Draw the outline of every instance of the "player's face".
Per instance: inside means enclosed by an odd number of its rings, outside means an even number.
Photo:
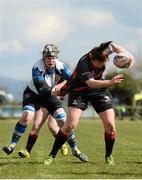
[[[51,69],[53,67],[54,67],[56,61],[56,57],[47,57],[44,59],[44,63],[46,67],[46,68]]]
[[[92,61],[92,63],[95,67],[100,68],[105,65],[107,61],[101,62],[98,60],[94,60],[96,61]]]

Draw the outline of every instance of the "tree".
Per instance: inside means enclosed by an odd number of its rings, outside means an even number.
[[[138,88],[139,90],[138,86],[138,82],[129,75],[124,73],[123,72],[124,76],[124,82],[120,84],[110,87],[109,89],[113,97],[117,97],[120,101],[122,104],[131,105],[132,105],[133,99],[134,94],[138,92],[139,91]],[[117,73],[110,73],[112,74],[108,74],[106,77],[106,79],[109,79]]]

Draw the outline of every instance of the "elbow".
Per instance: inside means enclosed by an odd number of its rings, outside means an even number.
[[[90,84],[89,87],[91,88],[95,88],[94,85]]]
[[[94,84],[95,83],[88,83],[87,86],[88,84],[89,88],[96,88]]]
[[[96,88],[96,81],[93,79],[89,79],[91,80],[87,80],[86,83],[87,84],[89,88]]]

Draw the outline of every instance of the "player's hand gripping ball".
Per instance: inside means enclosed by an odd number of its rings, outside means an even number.
[[[128,68],[133,65],[134,59],[132,58],[134,57],[126,53],[118,53],[113,59],[113,63],[116,67],[121,68]]]

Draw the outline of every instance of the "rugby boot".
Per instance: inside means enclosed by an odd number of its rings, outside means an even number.
[[[11,144],[9,145],[5,146],[1,149],[8,155],[10,154],[14,151],[15,145],[15,144]]]
[[[61,152],[63,156],[66,156],[68,153],[68,148],[66,143],[64,144],[63,145],[60,149]]]
[[[89,162],[88,158],[85,154],[81,152],[77,149],[74,150],[73,148],[72,152],[73,156],[77,157],[78,159],[79,157],[79,160],[86,163]]]
[[[105,159],[106,164],[111,165],[115,165],[115,163],[112,155],[108,156],[106,156]]]
[[[24,149],[18,152],[18,153],[21,158],[30,158],[30,153],[26,150],[28,149]]]
[[[49,155],[45,161],[44,159],[44,164],[46,165],[50,165],[54,160],[55,159],[51,156],[53,155]]]

